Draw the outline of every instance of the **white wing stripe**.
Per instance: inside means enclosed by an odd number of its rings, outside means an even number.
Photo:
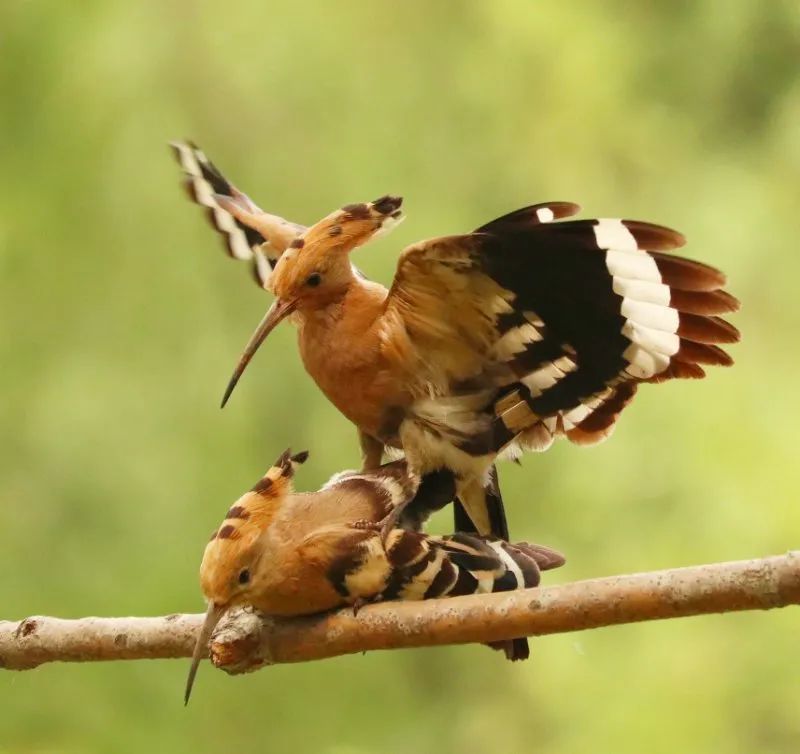
[[[621,313],[627,320],[636,324],[671,333],[677,332],[679,324],[679,312],[671,307],[637,301],[626,297],[622,300]]]
[[[253,251],[247,242],[244,232],[237,226],[233,217],[228,212],[217,205],[212,198],[212,204],[207,206],[212,206],[217,227],[228,235],[230,240],[229,248],[233,256],[237,259],[245,261],[253,258]],[[194,179],[195,185],[199,184],[202,179]]]
[[[598,219],[594,229],[595,236],[598,248],[609,250],[613,249],[618,250],[636,251],[639,248],[633,235],[620,219]]]
[[[552,362],[551,362],[527,375],[520,381],[530,389],[533,396],[541,395],[544,391],[554,385],[567,374],[577,369],[577,365],[568,357],[564,356]]]
[[[542,340],[542,336],[538,329],[529,322],[524,324],[510,329],[496,342],[495,347],[496,357],[503,362],[510,359],[515,355],[523,352],[528,344],[534,342]]]
[[[646,350],[633,342],[623,353],[623,357],[630,363],[625,371],[633,377],[641,379],[647,379],[664,370],[668,367],[670,360],[669,356]]]
[[[645,303],[658,304],[664,306],[669,306],[671,295],[669,286],[659,283],[620,277],[614,277],[612,286],[614,292],[623,297],[638,301]]]
[[[649,351],[653,351],[666,356],[671,356],[677,353],[680,347],[680,339],[678,334],[650,328],[629,321],[623,326],[622,333],[632,342]]]
[[[606,266],[611,276],[655,283],[662,283],[661,275],[654,259],[645,252],[633,254],[627,251],[614,249],[608,249],[606,253]]]
[[[267,257],[278,259],[273,250],[272,254],[265,253],[265,249],[271,250],[271,247],[265,242],[260,248],[253,250],[253,257],[258,278],[260,283],[263,288],[267,288],[273,270]]]

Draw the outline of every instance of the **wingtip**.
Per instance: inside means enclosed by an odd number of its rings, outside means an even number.
[[[553,220],[559,220],[579,214],[582,210],[582,206],[578,203],[566,201],[555,201],[557,202],[552,202],[547,205],[553,212],[554,216]]]
[[[170,148],[178,152],[181,150],[186,149],[194,152],[199,150],[199,148],[193,140],[188,138],[184,138],[182,139],[175,139],[171,140],[167,143]]]
[[[168,142],[168,147],[177,152],[186,149],[192,151],[197,149],[197,147],[193,141],[189,139],[174,139]]]

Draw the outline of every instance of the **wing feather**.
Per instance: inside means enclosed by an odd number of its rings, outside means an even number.
[[[563,202],[527,207],[488,223],[471,234],[433,239],[413,245],[402,253],[383,319],[386,357],[407,370],[408,380],[419,397],[416,405],[421,419],[440,433],[451,427],[453,442],[474,455],[510,448],[545,449],[558,434],[582,444],[596,442],[609,435],[621,411],[630,403],[639,383],[705,376],[701,364],[730,365],[730,356],[717,345],[737,342],[739,331],[719,316],[737,310],[738,300],[722,289],[726,277],[712,266],[666,253],[683,246],[684,236],[668,228],[638,221],[610,219],[554,221],[574,214],[578,206]],[[405,347],[393,351],[387,344],[401,340]]]
[[[206,208],[209,221],[224,239],[227,252],[234,259],[251,262],[252,275],[259,286],[263,288],[267,287],[271,270],[292,240],[305,231],[305,227],[263,211],[247,196],[228,181],[197,145],[190,141],[179,141],[171,144],[175,156],[185,174],[184,185],[191,199]]]

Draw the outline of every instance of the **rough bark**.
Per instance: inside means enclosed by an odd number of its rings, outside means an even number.
[[[588,580],[529,590],[419,602],[395,602],[366,606],[356,616],[348,609],[320,616],[275,621],[245,610],[232,611],[218,626],[210,646],[213,663],[231,673],[245,672],[267,664],[306,661],[371,650],[495,641],[526,635],[532,636],[581,630],[633,622],[756,609],[769,609],[800,603],[800,550],[780,556]],[[23,670],[51,661],[83,661],[190,657],[202,615],[173,615],[164,617],[88,618],[73,620],[36,616],[18,622],[0,621],[0,668]]]

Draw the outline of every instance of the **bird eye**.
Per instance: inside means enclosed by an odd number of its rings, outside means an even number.
[[[249,583],[251,576],[249,569],[244,569],[239,573],[238,580],[239,584],[245,584]]]
[[[309,287],[316,287],[322,282],[322,277],[320,273],[314,272],[307,278],[306,283]]]

